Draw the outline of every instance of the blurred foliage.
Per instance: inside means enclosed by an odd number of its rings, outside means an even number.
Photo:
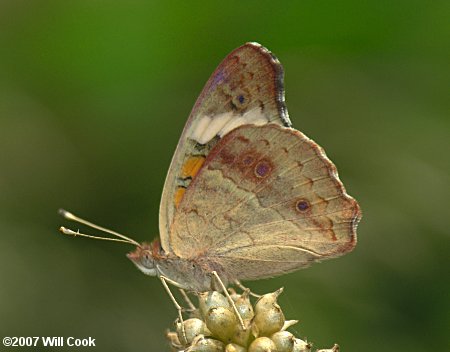
[[[56,230],[64,221],[55,214],[60,206],[143,241],[157,236],[159,199],[169,162],[189,111],[207,78],[226,54],[246,41],[258,41],[277,54],[285,68],[287,101],[293,125],[320,143],[337,166],[348,190],[360,202],[364,215],[359,230],[359,244],[352,254],[282,277],[247,284],[255,291],[268,292],[284,285],[287,291],[281,301],[287,319],[300,318],[295,335],[313,339],[318,347],[339,343],[343,351],[443,350],[448,343],[449,309],[447,269],[448,261],[450,178],[449,150],[450,10],[449,1],[355,1],[173,1],[45,1],[3,0],[0,4],[0,336],[68,336],[96,338],[98,351],[167,351],[164,331],[177,315],[158,280],[143,276],[125,257],[127,246],[63,237]]]

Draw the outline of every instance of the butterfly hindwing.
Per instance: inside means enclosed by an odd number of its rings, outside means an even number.
[[[169,239],[175,254],[181,257],[198,259],[204,257],[220,266],[231,277],[242,279],[251,279],[274,276],[303,267],[314,261],[335,257],[350,251],[356,243],[356,227],[361,215],[357,202],[347,194],[337,175],[336,168],[317,144],[298,131],[275,124],[267,124],[262,126],[244,125],[230,132],[214,146],[196,177],[186,191],[174,219]]]

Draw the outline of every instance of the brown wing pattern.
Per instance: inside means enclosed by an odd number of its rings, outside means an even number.
[[[267,49],[256,43],[247,43],[230,53],[217,68],[206,84],[195,105],[186,124],[170,166],[164,187],[160,207],[160,235],[162,246],[168,252],[172,251],[168,238],[171,225],[180,203],[190,183],[202,166],[205,159],[216,143],[225,135],[233,129],[241,125],[252,123],[258,125],[274,123],[286,126],[291,126],[284,101],[283,78],[283,70],[281,64]]]
[[[361,215],[357,202],[347,194],[337,174],[336,168],[318,145],[298,131],[273,124],[260,126],[248,125],[239,127],[228,134],[212,149],[199,173],[188,188],[180,204],[171,229],[170,242],[175,254],[187,258],[207,258],[223,268],[230,277],[242,279],[254,279],[279,275],[305,266],[314,261],[335,257],[350,251],[356,243],[356,227]]]

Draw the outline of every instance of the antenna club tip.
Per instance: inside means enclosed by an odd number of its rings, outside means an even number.
[[[62,226],[59,228],[59,232],[63,233],[61,234],[70,235],[75,235],[77,234],[72,231]]]
[[[74,219],[74,215],[71,213],[61,208],[58,210],[58,214],[59,214],[65,218],[68,219]]]

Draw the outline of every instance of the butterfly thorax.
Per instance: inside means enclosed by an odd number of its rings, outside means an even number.
[[[156,239],[150,244],[144,243],[134,251],[127,254],[127,257],[146,275],[159,277],[163,276],[171,280],[177,286],[184,289],[196,291],[205,291],[211,289],[211,272],[214,270],[221,272],[220,268],[215,266],[200,258],[182,258],[172,253],[168,253],[163,250],[158,239]]]
[[[211,290],[212,286],[211,281],[211,271],[207,265],[199,261],[181,258],[172,254],[156,261],[156,265],[159,275],[162,275],[177,283],[176,286],[188,290],[200,292],[203,291]]]

